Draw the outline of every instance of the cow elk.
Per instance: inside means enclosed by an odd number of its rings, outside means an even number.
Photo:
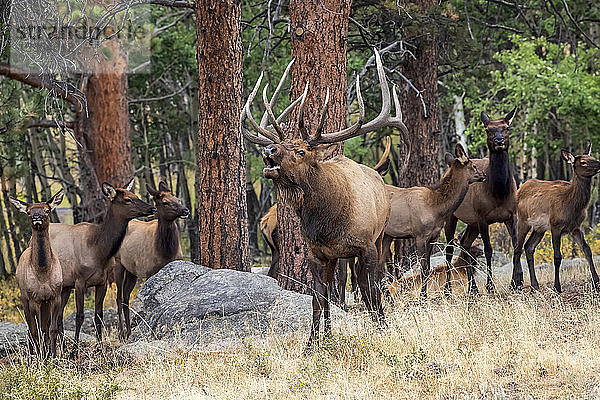
[[[470,251],[471,245],[480,234],[483,242],[487,268],[487,277],[486,290],[491,293],[495,290],[492,278],[492,250],[489,233],[489,224],[500,222],[505,224],[509,232],[514,246],[516,233],[516,184],[510,169],[508,150],[510,142],[510,128],[516,109],[514,109],[503,118],[492,120],[485,112],[481,112],[481,119],[487,134],[487,146],[490,153],[488,158],[472,160],[475,165],[487,175],[486,182],[471,184],[463,201],[456,211],[448,219],[445,226],[445,235],[449,244],[454,236],[458,219],[468,225],[460,241],[461,251],[456,266],[458,268],[466,263],[469,283],[469,294],[476,294],[478,290],[474,277],[473,257]],[[453,246],[449,245],[446,248],[446,258],[449,270],[453,255]],[[451,292],[451,281],[449,273],[446,288],[447,295]]]
[[[386,226],[383,246],[386,260],[391,260],[390,246],[393,239],[401,239],[414,238],[416,242],[417,254],[422,267],[422,298],[427,296],[427,284],[430,272],[430,259],[434,243],[438,238],[445,220],[454,213],[464,199],[470,184],[484,181],[486,176],[469,158],[461,145],[457,144],[455,150],[455,157],[447,153],[446,158],[449,168],[442,178],[439,184],[431,188],[421,187],[400,188],[386,184],[386,189],[391,198],[391,208],[389,221]]]
[[[157,190],[147,185],[147,190],[155,202],[157,219],[148,222],[133,220],[129,222],[126,233],[120,248],[115,257],[114,272],[117,289],[117,307],[119,322],[119,333],[122,338],[128,338],[131,332],[129,302],[130,296],[138,278],[149,278],[171,261],[183,259],[176,222],[177,218],[189,216],[189,211],[178,198],[171,193],[165,182],[161,181]],[[122,314],[125,321],[125,329],[123,329]]]
[[[58,322],[61,317],[61,302],[62,274],[61,265],[57,256],[51,245],[49,236],[50,214],[62,201],[64,193],[62,189],[46,202],[28,204],[17,199],[9,198],[12,204],[20,211],[28,215],[31,221],[32,235],[27,249],[21,254],[16,271],[16,277],[20,292],[20,298],[31,338],[29,344],[30,352],[34,354],[34,344],[42,356],[45,355],[49,345],[50,356],[55,356],[58,331]],[[38,333],[43,334],[43,340],[39,337]]]
[[[95,286],[95,313],[96,335],[99,342],[102,338],[103,303],[107,287],[107,272],[112,263],[111,259],[118,251],[124,238],[129,221],[135,218],[152,215],[156,212],[156,208],[142,201],[132,191],[134,179],[124,188],[116,188],[106,182],[102,184],[102,192],[108,199],[108,207],[102,223],[96,224],[84,222],[74,225],[55,223],[50,224],[50,238],[52,246],[58,256],[62,268],[63,282],[61,311],[63,310],[70,296],[71,290],[75,288],[76,318],[74,354],[77,354],[80,331],[84,320],[84,297],[86,288]],[[62,320],[58,330],[62,332]]]
[[[286,108],[277,119],[271,108],[291,66],[287,68],[270,102],[266,95],[266,86],[263,92],[263,100],[266,111],[259,126],[250,113],[250,106],[260,86],[262,74],[251,92],[241,114],[242,121],[247,119],[257,135],[251,133],[243,126],[242,131],[249,141],[265,146],[262,152],[265,167],[262,174],[267,178],[272,179],[278,191],[279,202],[291,207],[299,217],[302,232],[310,250],[319,263],[313,263],[313,318],[310,337],[307,346],[308,350],[318,335],[321,315],[324,311],[325,334],[331,334],[331,326],[328,296],[328,289],[331,285],[338,258],[358,257],[358,279],[363,299],[374,320],[383,322],[384,316],[381,300],[381,281],[383,274],[381,247],[384,227],[389,215],[390,203],[382,178],[375,170],[355,162],[341,155],[329,158],[337,146],[329,145],[388,126],[399,127],[405,135],[408,131],[402,121],[398,98],[394,87],[393,93],[396,111],[396,117],[390,117],[391,103],[390,92],[379,54],[375,52],[375,56],[383,103],[381,111],[374,120],[364,124],[364,106],[357,77],[356,91],[359,108],[359,119],[354,125],[337,132],[323,133],[329,95],[327,96],[314,134],[310,136],[304,120],[304,102],[308,89],[308,83],[303,94]],[[285,128],[281,121],[299,103],[297,126],[289,122]],[[302,139],[292,139],[289,134],[296,129],[300,132]]]
[[[531,286],[535,289],[539,289],[534,267],[534,251],[546,232],[550,230],[553,243],[555,275],[554,287],[557,292],[561,293],[561,287],[559,273],[562,257],[560,247],[562,235],[569,233],[582,250],[589,265],[595,290],[600,290],[599,278],[594,265],[591,251],[581,230],[581,225],[585,218],[587,206],[590,200],[591,192],[591,180],[600,170],[600,162],[591,156],[591,143],[586,155],[575,156],[565,150],[561,151],[562,158],[573,165],[573,177],[571,182],[561,181],[547,181],[532,179],[525,182],[519,189],[517,193],[517,239],[514,252],[513,265],[513,281],[518,288],[523,286],[523,275],[520,260],[524,244],[531,282]],[[533,231],[526,242],[525,238],[529,231]]]

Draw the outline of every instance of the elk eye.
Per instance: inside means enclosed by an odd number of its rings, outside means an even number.
[[[125,201],[127,203],[132,203],[133,200],[129,198],[126,198]]]
[[[300,156],[304,156],[305,155],[305,151],[304,150],[300,150],[295,153]]]
[[[46,209],[45,212],[46,214],[50,214],[50,209]]]

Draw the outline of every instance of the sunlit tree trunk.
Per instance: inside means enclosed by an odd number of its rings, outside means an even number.
[[[235,0],[196,0],[197,53],[199,74],[199,128],[197,145],[196,204],[198,217],[199,241],[199,263],[212,268],[229,268],[249,271],[248,224],[246,201],[246,169],[240,123],[242,76],[242,50],[240,26],[241,16],[240,2]]]

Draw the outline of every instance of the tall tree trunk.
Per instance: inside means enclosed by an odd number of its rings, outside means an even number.
[[[197,50],[199,80],[199,101],[198,121],[196,191],[196,208],[198,216],[199,242],[199,263],[212,268],[229,268],[248,271],[250,267],[249,260],[246,197],[246,167],[240,123],[242,79],[242,48],[240,27],[241,19],[241,8],[239,0],[195,0],[196,12]]]
[[[88,149],[91,153],[91,160],[95,168],[97,178],[100,183],[108,181],[114,185],[122,186],[129,182],[133,174],[133,167],[131,157],[131,146],[127,96],[128,86],[127,73],[128,54],[121,47],[117,40],[111,40],[104,43],[102,47],[105,51],[97,52],[98,56],[88,61],[88,66],[93,72],[89,77],[86,88],[87,112],[80,113],[84,132],[88,140]],[[104,54],[110,54],[111,58],[106,58]]]
[[[439,147],[439,121],[437,64],[436,38],[430,26],[425,22],[429,19],[424,18],[418,27],[416,32],[411,32],[412,42],[416,47],[413,51],[416,59],[408,57],[402,68],[403,74],[422,92],[423,101],[411,90],[403,92],[403,109],[404,121],[410,132],[411,152],[407,168],[408,173],[398,177],[398,183],[400,187],[425,186],[436,183],[439,179],[438,159]],[[423,15],[429,13],[438,3],[434,0],[412,0]],[[400,247],[406,263],[413,252],[414,240],[402,240],[396,250]]]
[[[346,119],[346,95],[347,81],[346,60],[348,25],[351,0],[290,0],[291,56],[296,59],[291,71],[291,98],[297,98],[303,92],[306,82],[311,82],[305,106],[305,121],[310,132],[314,132],[318,123],[320,111],[326,97],[326,88],[330,87],[330,97],[328,115],[325,121],[325,132],[340,130],[344,127]],[[311,287],[312,276],[308,267],[307,258],[308,250],[301,233],[299,220],[291,208],[283,204],[278,210],[278,220],[281,236],[281,253],[278,282],[285,289],[308,293]],[[291,121],[297,121],[297,111],[290,116]],[[300,131],[295,130],[292,137],[301,137]]]

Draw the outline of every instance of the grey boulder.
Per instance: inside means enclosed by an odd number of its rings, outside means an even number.
[[[105,334],[116,330],[118,325],[118,316],[115,309],[103,309],[103,325]],[[93,309],[84,309],[84,321],[81,330],[82,333],[95,337],[96,333],[96,326],[94,316],[95,313]],[[64,327],[65,331],[70,330],[75,332],[75,318],[76,314],[74,311],[64,319]]]

